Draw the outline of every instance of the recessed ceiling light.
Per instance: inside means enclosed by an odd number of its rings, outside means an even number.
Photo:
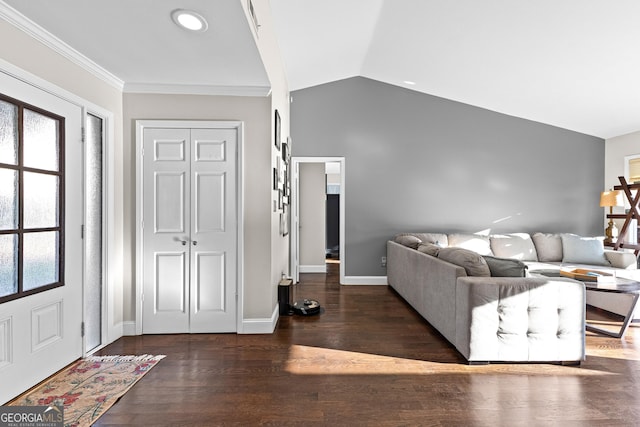
[[[207,30],[208,24],[204,17],[197,13],[193,11],[181,9],[177,9],[172,12],[171,16],[174,22],[181,27],[188,30],[196,32],[203,32]]]

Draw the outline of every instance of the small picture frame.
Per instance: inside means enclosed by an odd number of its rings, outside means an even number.
[[[279,181],[279,176],[278,169],[274,167],[273,170],[273,190],[277,190],[278,189]]]
[[[280,150],[281,146],[281,121],[279,113],[277,109],[275,111],[275,132],[274,139],[275,139],[274,143],[277,149]]]
[[[289,163],[288,159],[289,147],[288,142],[283,142],[282,145],[282,159],[285,164],[287,164]]]

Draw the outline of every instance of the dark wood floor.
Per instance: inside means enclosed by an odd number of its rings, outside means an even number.
[[[176,335],[125,337],[102,350],[100,354],[167,354],[163,360],[99,420],[96,425],[169,426],[263,425],[410,426],[640,426],[640,327],[632,326],[623,340],[587,334],[587,359],[579,368],[542,364],[506,364],[468,367],[456,351],[391,290],[384,286],[339,286],[335,263],[329,275],[303,274],[295,296],[316,298],[324,305],[324,313],[314,317],[282,317],[273,335]]]

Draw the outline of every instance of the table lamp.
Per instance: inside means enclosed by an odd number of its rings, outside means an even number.
[[[600,202],[600,207],[609,207],[610,210],[609,213],[611,216],[614,206],[624,206],[623,194],[621,190],[611,190],[609,191],[605,191],[601,193]],[[616,243],[619,233],[619,232],[615,224],[611,218],[609,218],[608,226],[605,230],[605,237],[604,243]]]

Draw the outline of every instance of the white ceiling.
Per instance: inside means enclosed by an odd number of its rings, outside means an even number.
[[[512,115],[606,138],[640,130],[640,0],[535,0],[270,0],[291,91],[354,76],[361,76]],[[404,81],[414,81],[412,87]]]
[[[270,2],[291,91],[355,76],[362,76],[445,98],[605,138],[640,130],[640,1],[636,0],[297,0],[253,0]],[[123,82],[125,91],[145,91],[160,88],[169,91],[203,91],[254,94],[267,94],[269,82],[240,4],[242,0],[0,0],[0,6],[13,8]],[[176,8],[191,8],[209,20],[209,31],[192,34],[173,25],[169,13]]]
[[[11,7],[122,81],[126,90],[144,91],[162,88],[176,91],[193,89],[203,91],[230,88],[240,93],[267,93],[270,84],[239,0],[54,0],[3,0]],[[180,28],[172,22],[171,11],[176,9],[191,9],[201,14],[208,21],[209,27],[205,33],[194,33]]]

